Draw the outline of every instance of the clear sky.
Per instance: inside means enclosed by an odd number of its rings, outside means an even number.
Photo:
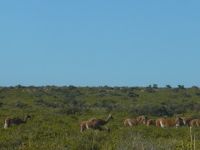
[[[0,2],[0,85],[5,86],[21,84],[26,85],[65,85],[88,86],[110,85],[111,86],[144,86],[155,83],[161,86],[168,84],[175,86],[179,84],[184,84],[185,86],[200,85],[200,1],[195,0],[116,0],[31,0],[6,0]]]

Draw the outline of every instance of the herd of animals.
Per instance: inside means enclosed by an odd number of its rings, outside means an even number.
[[[200,127],[200,119],[197,119],[189,117],[182,117],[170,118],[164,117],[156,119],[150,119],[147,117],[143,115],[135,118],[126,118],[123,122],[124,126],[129,127],[131,127],[139,125],[153,126],[165,128],[168,127],[178,127],[182,126],[195,127]],[[109,121],[113,119],[113,117],[110,113],[107,118],[105,120],[103,119],[92,118],[88,120],[80,122],[80,132],[82,132],[88,129],[100,130],[105,130],[110,131],[110,129],[105,126]],[[14,125],[18,125],[26,123],[28,119],[31,119],[31,115],[27,115],[23,118],[25,119],[15,118],[6,118],[4,124],[4,129],[6,129],[11,126]]]
[[[200,127],[200,119],[196,119],[189,117],[183,117],[169,118],[165,117],[156,119],[150,119],[147,117],[143,115],[135,118],[128,118],[123,121],[124,126],[129,127],[131,127],[139,125],[153,126],[165,128],[168,127],[178,127],[182,126],[195,127]],[[88,129],[109,130],[107,131],[110,131],[111,130],[103,125],[107,124],[113,118],[111,114],[110,113],[106,120],[100,119],[92,118],[86,121],[82,121],[80,125],[80,131],[82,132]]]

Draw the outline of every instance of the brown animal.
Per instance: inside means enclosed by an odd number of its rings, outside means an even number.
[[[111,119],[113,119],[112,115],[110,113],[106,120],[93,118],[87,121],[85,121],[81,122],[80,129],[81,127],[81,132],[82,132],[87,129],[94,129],[103,130],[105,129],[109,131],[111,129],[108,129],[108,128],[103,125],[107,124]],[[104,128],[102,127],[104,126]]]
[[[89,124],[90,126],[89,122],[91,122],[97,118],[93,118],[91,119],[90,119],[86,121],[82,121],[80,125],[80,131],[83,132],[85,130],[90,128]]]
[[[190,126],[190,122],[194,119],[190,117],[181,117],[183,120],[184,125],[186,126]]]
[[[194,119],[190,121],[190,127],[200,127],[200,119]]]
[[[160,120],[161,118],[157,119],[156,120],[156,127],[161,127],[160,124]]]
[[[128,118],[124,120],[124,126],[128,127],[129,126],[130,127],[138,125],[138,123],[137,119],[132,119]]]
[[[156,126],[156,120],[152,119],[148,119],[146,125],[149,126]]]
[[[127,127],[129,126],[130,127],[142,124],[146,124],[147,120],[147,117],[143,115],[142,116],[138,116],[138,117],[132,119],[128,118],[124,120],[124,126],[128,126]]]
[[[165,128],[166,127],[176,127],[183,126],[184,125],[183,120],[182,118],[178,117],[176,118],[160,118],[156,120],[156,126],[159,127]]]
[[[27,115],[23,118],[25,119],[15,118],[6,118],[4,124],[4,129],[6,129],[12,125],[18,125],[28,122],[26,121],[32,117],[28,115]]]
[[[139,125],[140,124],[146,124],[147,122],[147,117],[143,115],[142,116],[138,116],[136,119]]]

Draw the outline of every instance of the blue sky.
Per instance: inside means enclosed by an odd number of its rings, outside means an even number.
[[[187,1],[179,0],[170,0],[166,1],[156,0],[152,1],[146,0],[128,0],[124,1],[114,0],[103,0],[99,1],[95,0],[77,0],[73,1],[59,0],[58,1],[52,0],[7,0],[0,3],[0,85],[5,86],[21,84],[24,85],[65,85],[88,86],[110,85],[111,86],[144,86],[155,83],[161,86],[168,84],[175,86],[179,84],[184,84],[185,86],[200,85],[200,72],[199,68],[200,60],[200,2],[196,0]]]

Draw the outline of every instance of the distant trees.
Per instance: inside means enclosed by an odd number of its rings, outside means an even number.
[[[166,85],[166,88],[171,89],[172,87],[170,85]]]
[[[154,85],[150,85],[145,88],[149,88],[158,89],[158,85],[156,84],[152,84]]]
[[[154,85],[150,85],[145,88],[146,91],[150,93],[156,92],[155,91],[155,89],[158,89],[158,85],[156,84],[152,84]]]
[[[193,89],[197,89],[198,91],[199,87],[197,86],[192,86]]]
[[[184,85],[178,85],[178,89],[185,89]]]
[[[154,91],[154,90],[151,85],[150,85],[146,87],[145,90],[146,91],[150,93],[153,93]]]
[[[70,85],[69,84],[68,89],[72,90],[77,89],[77,87],[72,85]]]
[[[157,84],[153,84],[153,88],[156,89],[158,89],[158,85]]]

